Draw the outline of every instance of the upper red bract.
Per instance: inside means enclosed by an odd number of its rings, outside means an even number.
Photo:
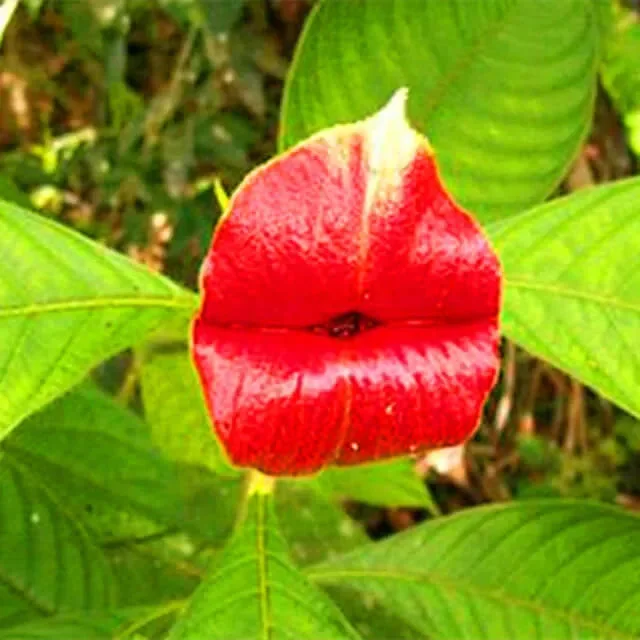
[[[201,272],[203,303],[193,329],[194,356],[215,427],[233,463],[276,475],[310,473],[332,463],[353,464],[462,442],[473,433],[498,369],[498,320],[501,280],[499,262],[476,223],[450,199],[439,179],[433,156],[425,140],[384,111],[367,121],[326,130],[252,173],[238,189],[216,233]]]

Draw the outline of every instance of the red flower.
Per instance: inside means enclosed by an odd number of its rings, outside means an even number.
[[[460,443],[472,435],[498,371],[498,320],[501,280],[499,262],[475,221],[452,201],[442,186],[428,142],[408,126],[403,114],[407,91],[401,90],[382,111],[364,121],[325,130],[251,173],[235,193],[216,231],[201,272],[202,306],[193,326],[194,357],[215,428],[233,463],[276,475],[310,474],[329,464],[349,465]]]

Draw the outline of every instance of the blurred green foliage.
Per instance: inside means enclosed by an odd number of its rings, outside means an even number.
[[[213,179],[218,178],[231,190],[253,166],[273,154],[280,90],[286,69],[287,33],[301,21],[301,14],[292,25],[270,3],[239,0],[26,0],[19,5],[6,30],[0,63],[0,189],[5,197],[25,203],[64,220],[89,235],[134,254],[155,268],[169,270],[173,276],[194,285],[197,266],[206,247],[218,209],[213,193]]]
[[[616,4],[609,35],[605,42],[602,80],[616,108],[621,115],[627,130],[630,147],[636,155],[640,156],[640,66],[637,62],[640,58],[640,17],[637,11],[620,4]]]

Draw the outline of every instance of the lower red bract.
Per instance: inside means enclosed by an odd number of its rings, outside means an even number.
[[[195,357],[217,431],[236,465],[254,467],[273,475],[314,473],[329,463],[353,464],[460,443],[478,423],[483,402],[495,379],[497,329],[485,322],[467,326],[433,327],[389,326],[376,328],[346,340],[298,331],[266,331],[212,328],[197,322],[194,328]]]
[[[387,107],[369,120],[324,131],[251,174],[235,193],[214,237],[201,274],[203,302],[193,328],[193,354],[214,426],[233,463],[276,475],[311,474],[330,464],[349,465],[458,444],[471,436],[479,423],[482,407],[498,373],[498,321],[501,281],[499,262],[476,223],[452,201],[440,182],[429,145],[402,119],[402,95],[398,93]]]

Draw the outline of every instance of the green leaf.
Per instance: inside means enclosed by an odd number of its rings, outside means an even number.
[[[57,400],[22,424],[4,443],[5,456],[19,461],[81,513],[86,506],[102,502],[116,508],[138,512],[160,523],[176,525],[182,521],[184,515],[176,470],[171,462],[163,457],[152,445],[146,425],[132,412],[116,403],[112,398],[92,385],[86,384]]]
[[[428,491],[426,485],[416,474],[412,462],[406,458],[400,458],[389,461],[350,467],[331,467],[318,476],[317,481],[322,487],[340,497],[374,505],[395,507],[399,506],[421,508],[437,514],[439,510]]]
[[[345,588],[330,587],[327,591],[351,623],[361,635],[364,640],[427,640],[424,635],[409,625],[391,611],[381,607],[374,596],[368,593],[361,593]]]
[[[217,544],[225,540],[232,528],[240,486],[240,479],[215,476],[204,469],[187,465],[176,465],[162,454],[152,443],[148,427],[140,418],[94,386],[86,384],[52,403],[19,426],[3,444],[6,457],[14,459],[27,467],[73,509],[92,532],[95,538],[110,545],[115,539],[148,537],[180,529]]]
[[[203,395],[187,347],[187,341],[189,329],[187,323],[178,321],[164,328],[139,350],[142,393],[145,414],[151,427],[154,442],[174,460],[195,465],[201,465],[223,475],[235,475],[239,472],[230,465],[218,441],[205,405]]]
[[[93,612],[89,614],[81,614],[56,616],[16,626],[0,632],[0,640],[114,640],[115,634],[133,620],[143,614],[145,610],[135,609],[130,609],[121,611]]]
[[[29,206],[30,202],[28,196],[23,192],[19,188],[11,178],[7,175],[0,174],[0,199],[10,201],[22,206]]]
[[[544,8],[530,0],[460,0],[413,2],[402,0],[362,0],[358,2],[322,1],[308,20],[289,74],[282,111],[280,141],[281,150],[328,126],[361,119],[380,109],[400,86],[409,87],[409,116],[419,130],[426,133],[436,152],[445,183],[460,202],[484,221],[520,211],[546,198],[562,178],[589,128],[594,100],[600,17],[593,3],[582,0],[544,1]]]
[[[638,62],[640,58],[640,18],[635,10],[617,5],[613,22],[613,26],[606,41],[605,53],[602,64],[601,72],[603,84],[610,96],[618,112],[622,115],[628,131],[630,145],[636,154],[640,156],[640,66]]]
[[[18,597],[29,612],[49,615],[59,612],[84,609],[96,609],[108,607],[114,599],[115,591],[111,573],[102,551],[92,540],[83,526],[65,506],[36,475],[6,454],[0,461],[0,596],[4,587]]]
[[[0,629],[7,627],[11,627],[17,624],[21,624],[33,618],[39,618],[41,613],[21,596],[21,594],[16,592],[0,578]]]
[[[613,101],[616,107],[622,115],[640,108],[640,72],[637,63],[640,52],[640,22],[636,10],[625,7],[620,3],[615,2],[612,22],[606,38],[601,68],[601,73],[603,84]]]
[[[195,297],[172,283],[119,255],[45,218],[4,202],[0,203],[0,440],[23,419],[80,381],[87,371],[109,356],[141,340],[145,334],[177,311],[187,312],[192,309]]]
[[[538,502],[531,501],[478,508],[428,522],[377,544],[359,548],[347,555],[311,569],[309,575],[316,583],[345,586],[374,597],[378,603],[430,638],[466,638],[474,640],[504,638],[533,639],[636,639],[640,630],[640,519],[611,507],[587,502],[551,500]]]
[[[170,600],[174,601],[188,596],[196,587],[199,574],[196,567],[185,568],[187,563],[178,560],[174,562],[162,556],[168,555],[168,544],[162,549],[162,540],[158,540],[155,545],[133,540],[117,547],[105,549],[118,589],[117,603],[126,606],[149,605]]]
[[[179,472],[180,484],[185,500],[185,510],[183,528],[196,535],[210,545],[222,546],[232,531],[237,515],[237,506],[242,494],[244,477],[240,475],[229,477],[215,475],[203,467],[190,465],[179,465]]]
[[[250,499],[245,520],[223,553],[213,572],[197,590],[187,610],[169,635],[169,640],[200,640],[205,637],[209,640],[293,640],[339,640],[347,638],[354,640],[358,637],[335,606],[325,595],[313,588],[291,563],[284,540],[279,532],[271,497],[259,494]]]
[[[302,565],[316,563],[336,554],[345,552],[367,542],[368,538],[359,524],[354,521],[312,481],[290,480],[282,480],[277,483],[275,505],[281,532],[286,540],[292,556],[296,563]]]
[[[569,373],[635,415],[640,417],[640,397],[638,390],[640,363],[637,346],[640,342],[640,270],[637,265],[640,254],[640,179],[633,179],[578,192],[491,226],[489,231],[502,262],[506,280],[502,324],[505,334],[531,352]]]

